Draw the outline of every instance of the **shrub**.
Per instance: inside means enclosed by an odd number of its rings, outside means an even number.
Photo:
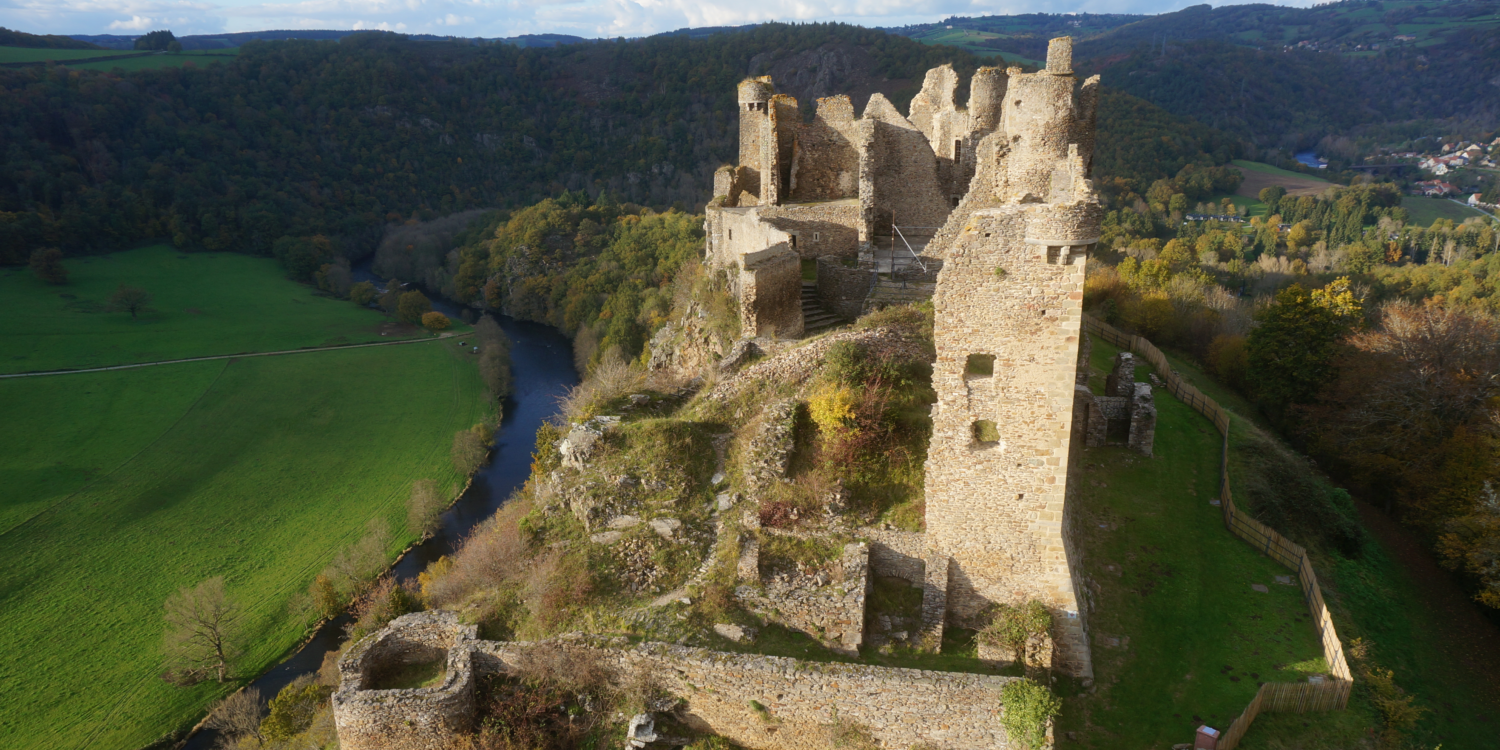
[[[30,267],[37,278],[46,283],[56,285],[66,284],[68,280],[68,271],[62,263],[63,257],[62,251],[57,248],[47,248],[34,251],[30,257]]]
[[[491,430],[485,425],[476,425],[468,430],[461,430],[455,434],[452,447],[452,460],[455,471],[466,476],[471,475],[481,467],[488,454],[493,435]]]
[[[414,483],[407,502],[408,520],[408,530],[424,537],[434,528],[445,504],[435,482],[429,479],[423,479]]]
[[[1001,700],[1003,708],[1001,723],[1010,741],[1030,750],[1040,750],[1047,746],[1046,734],[1049,723],[1060,711],[1061,703],[1048,688],[1029,679],[1019,679],[1008,683],[1001,689]]]
[[[313,675],[304,675],[290,682],[270,703],[270,712],[261,724],[261,734],[267,743],[273,744],[286,742],[309,728],[319,709],[327,699],[330,690],[317,684]]]
[[[448,329],[451,325],[451,321],[447,316],[442,313],[433,311],[423,314],[420,319],[423,327],[432,332],[436,333]]]
[[[1020,605],[1000,604],[995,606],[991,620],[978,634],[979,640],[984,643],[1010,649],[1024,663],[1025,645],[1032,637],[1047,634],[1052,626],[1052,615],[1040,601],[1032,600]]]

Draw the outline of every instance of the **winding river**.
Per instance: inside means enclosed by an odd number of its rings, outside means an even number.
[[[536,433],[544,421],[556,413],[558,398],[579,381],[573,365],[571,343],[561,332],[549,326],[496,316],[497,320],[512,342],[511,359],[514,392],[505,400],[503,420],[497,433],[490,462],[475,475],[468,489],[441,518],[439,531],[425,542],[409,550],[391,569],[400,581],[413,578],[430,563],[451,552],[476,525],[493,514],[528,477]],[[250,683],[268,701],[296,677],[319,669],[326,654],[339,648],[350,616],[344,615],[324,624],[310,641],[292,655]],[[184,746],[188,750],[208,750],[213,747],[216,732],[204,729],[193,735]],[[459,311],[451,302],[433,299],[435,309],[456,317]]]

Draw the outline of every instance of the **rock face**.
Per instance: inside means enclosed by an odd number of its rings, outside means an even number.
[[[596,453],[606,430],[620,421],[619,417],[604,416],[594,418],[573,427],[570,431],[557,445],[563,464],[575,469],[584,469]]]

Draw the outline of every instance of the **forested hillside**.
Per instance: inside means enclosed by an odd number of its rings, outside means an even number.
[[[964,50],[926,45],[879,31],[841,25],[770,25],[700,38],[670,34],[638,41],[523,49],[511,45],[413,41],[383,33],[356,34],[339,41],[251,42],[229,63],[115,74],[54,67],[0,71],[0,139],[8,145],[0,165],[0,263],[20,263],[39,247],[60,246],[70,254],[105,251],[150,238],[169,237],[178,247],[268,253],[278,239],[325,235],[339,254],[359,256],[373,250],[386,224],[475,208],[528,204],[566,189],[613,193],[619,201],[692,209],[710,199],[712,170],[733,160],[737,145],[735,86],[745,75],[770,73],[803,100],[839,92],[887,93],[903,110],[928,68],[950,61],[966,75],[982,61]],[[1191,163],[1221,162],[1235,155],[1236,145],[1212,131],[1120,94],[1109,95],[1101,117],[1100,173],[1129,179],[1138,189]],[[1138,129],[1144,121],[1152,126],[1149,142]]]
[[[1434,129],[1480,133],[1497,128],[1500,113],[1500,5],[1482,0],[1435,2],[1349,0],[1305,9],[1256,4],[1215,7],[1200,5],[1154,16],[1086,16],[1040,15],[963,18],[896,30],[928,43],[958,46],[982,54],[1006,53],[1039,59],[1051,34],[1069,33],[1076,37],[1075,56],[1079,69],[1103,74],[1105,85],[1143,98],[1174,113],[1232,133],[1258,149],[1308,149],[1330,133],[1347,136],[1368,133],[1399,141]]]

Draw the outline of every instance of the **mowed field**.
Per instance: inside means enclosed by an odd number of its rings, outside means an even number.
[[[1258,199],[1260,190],[1273,186],[1281,186],[1291,195],[1308,195],[1317,196],[1333,185],[1333,183],[1306,175],[1278,168],[1267,164],[1236,159],[1232,163],[1244,176],[1244,180],[1236,192],[1242,196]]]
[[[1467,219],[1477,217],[1482,218],[1486,215],[1482,212],[1445,198],[1433,198],[1417,196],[1405,196],[1400,206],[1408,211],[1408,223],[1426,228],[1431,226],[1434,221],[1441,218],[1451,220],[1457,224]]]
[[[7,313],[0,317],[0,373],[74,369],[212,355],[281,350],[395,339],[423,334],[417,328],[388,326],[383,316],[345,301],[319,296],[314,288],[289,282],[277,264],[267,259],[228,253],[183,253],[162,245],[106,255],[67,259],[71,283],[57,287],[40,283],[26,267],[0,269],[0,307]],[[153,311],[137,317],[104,311],[107,300],[120,284],[143,288],[154,296]]]
[[[246,611],[247,650],[236,669],[246,679],[271,665],[303,638],[312,619],[298,601],[313,576],[378,518],[392,530],[392,556],[414,537],[405,527],[404,501],[416,479],[431,478],[451,494],[461,483],[448,458],[453,434],[489,417],[476,367],[454,339],[414,344],[177,364],[129,370],[0,380],[0,545],[8,554],[0,586],[0,748],[136,748],[189,725],[234,685],[172,686],[161,680],[162,602],[176,589],[219,574]],[[316,335],[298,330],[296,311],[309,310],[304,288],[282,279],[258,283],[287,310],[263,304],[259,339],[235,315],[224,313],[226,335],[282,348],[286,341],[364,336],[381,322],[381,314],[338,302],[354,313],[342,331],[319,316]],[[191,356],[224,345],[206,328],[162,326],[159,340],[142,335],[133,346]],[[223,258],[190,256],[181,278],[199,280],[193,261],[210,273]],[[250,276],[280,276],[272,260],[235,257],[259,268]],[[7,293],[0,304],[11,318],[25,301]],[[81,329],[55,331],[50,336],[90,337]]]

